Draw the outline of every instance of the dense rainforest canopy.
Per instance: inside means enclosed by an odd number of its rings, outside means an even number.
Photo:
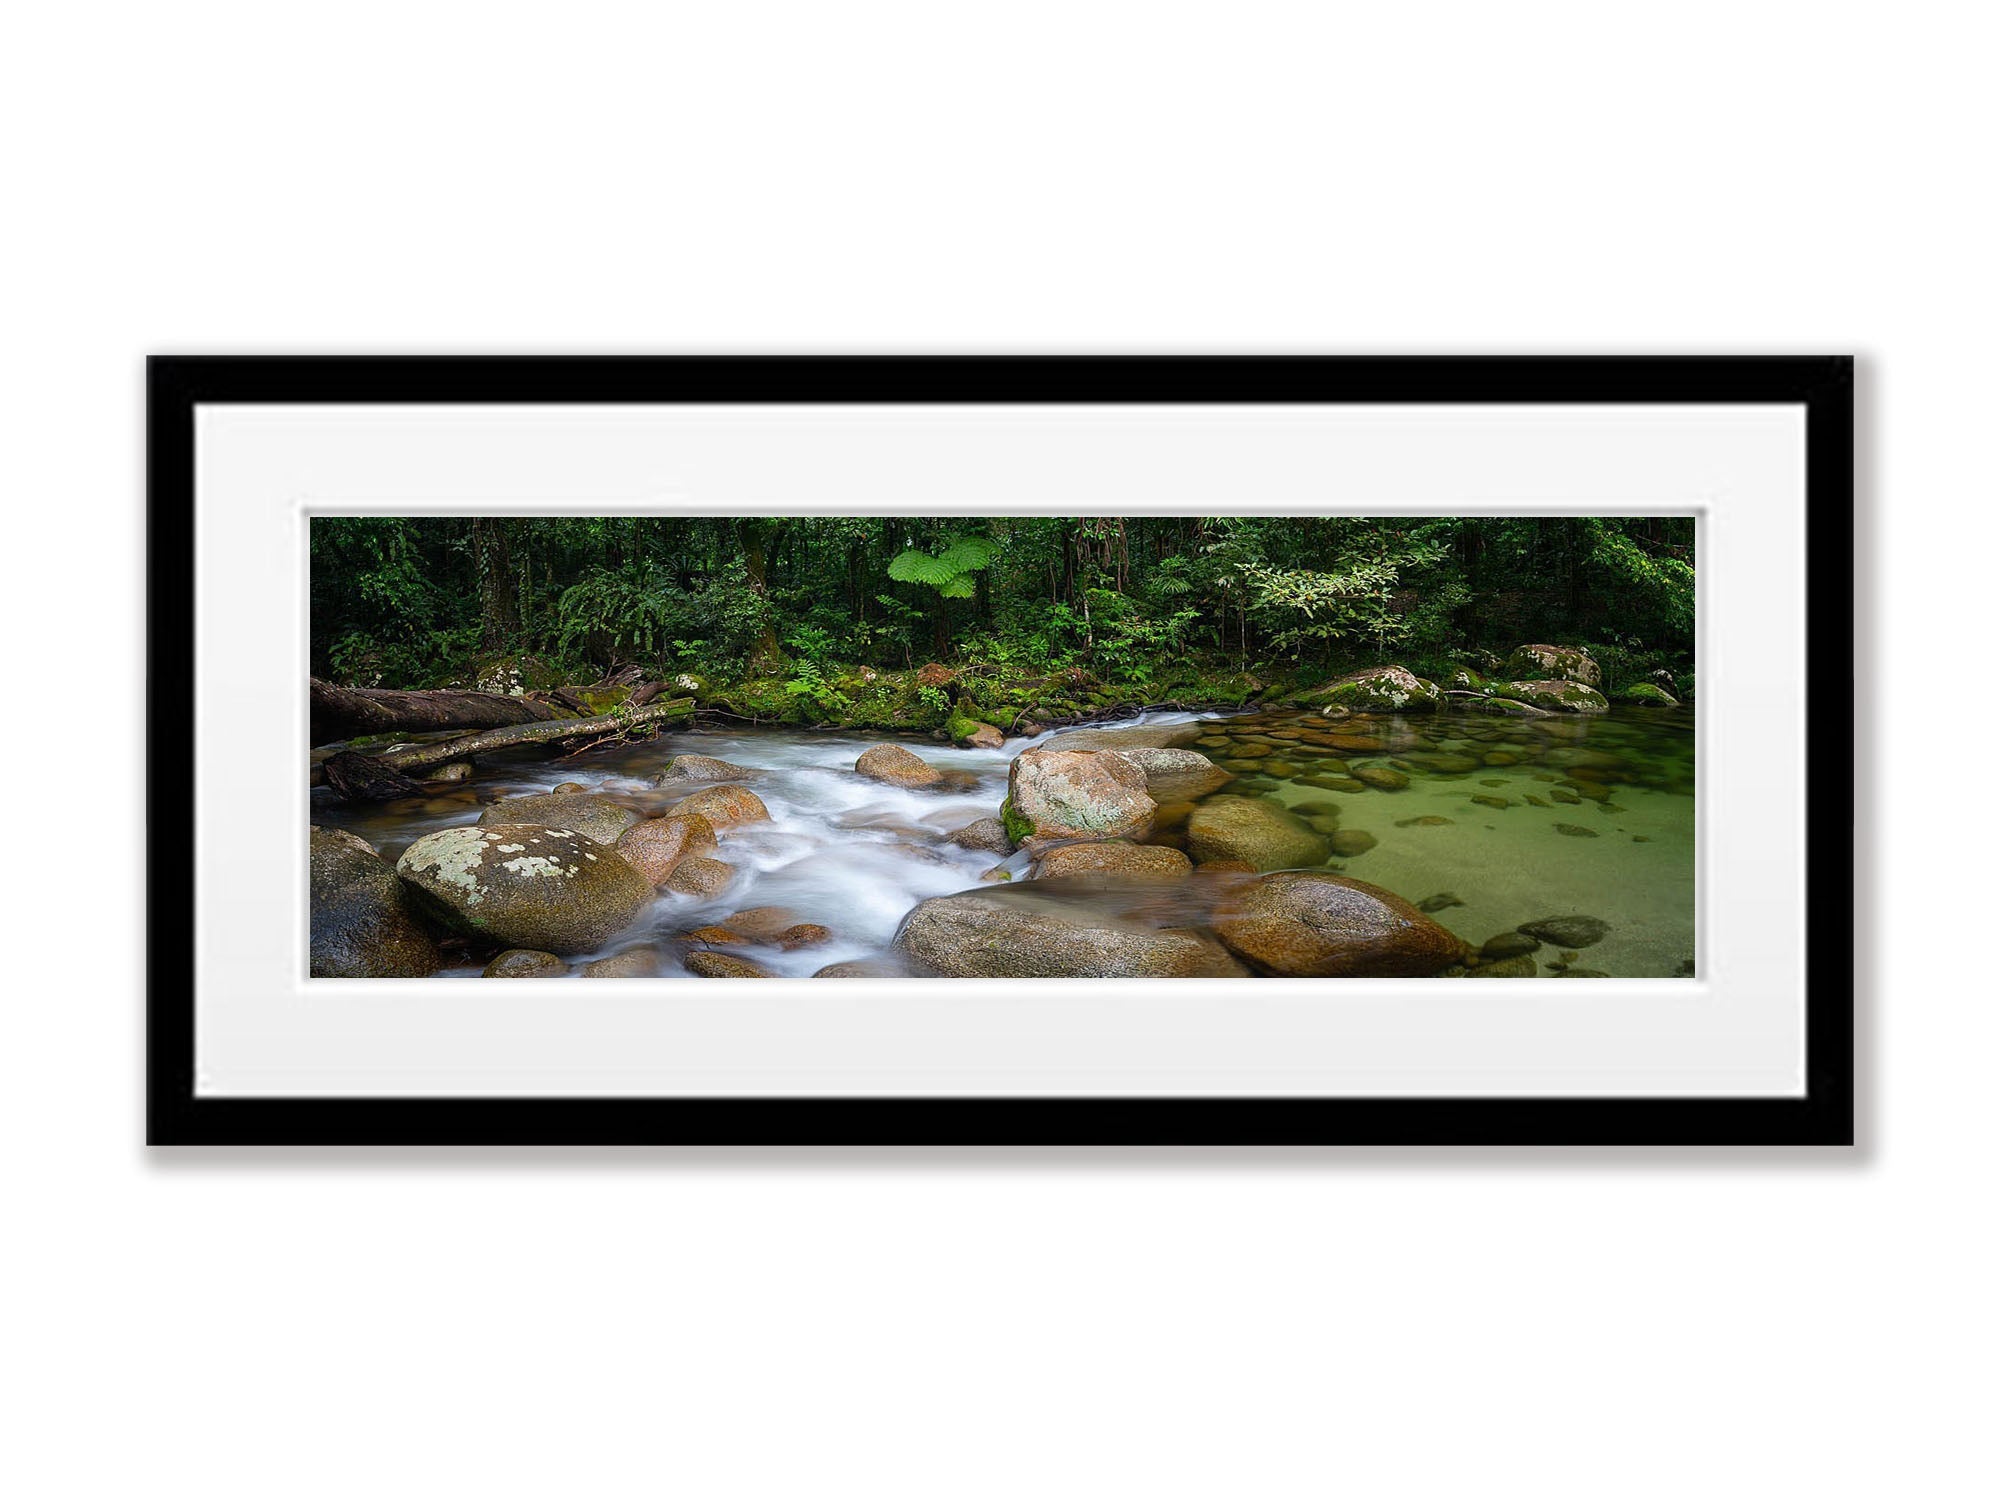
[[[566,681],[591,681],[621,665],[731,679],[776,677],[807,702],[826,696],[840,667],[902,669],[932,660],[1023,673],[1075,668],[1137,696],[1193,674],[1253,673],[1293,681],[1392,658],[1424,671],[1532,640],[1589,646],[1612,686],[1662,668],[1684,678],[1692,663],[1695,617],[1694,521],[1690,518],[1041,517],[317,518],[312,527],[312,672],[358,686],[423,688],[460,680],[477,660],[532,654]]]

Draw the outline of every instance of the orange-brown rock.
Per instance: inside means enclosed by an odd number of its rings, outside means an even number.
[[[707,786],[674,805],[673,816],[701,815],[717,830],[744,823],[769,820],[770,815],[761,798],[744,786],[733,784]]]
[[[682,859],[695,855],[717,851],[718,843],[714,829],[708,818],[700,813],[676,813],[672,816],[647,820],[626,830],[618,839],[617,851],[657,888],[664,885]]]
[[[1231,891],[1213,912],[1212,928],[1230,950],[1266,974],[1291,977],[1429,977],[1465,960],[1468,945],[1403,899],[1378,887],[1324,871],[1289,871],[1265,876]]]
[[[1192,866],[1186,855],[1172,848],[1136,845],[1122,840],[1064,845],[1046,852],[1035,864],[1035,877],[1041,879],[1081,876],[1141,881],[1180,880],[1192,873]]]

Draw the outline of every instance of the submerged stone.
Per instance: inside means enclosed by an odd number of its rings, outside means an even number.
[[[1560,948],[1583,949],[1600,941],[1610,932],[1610,924],[1593,916],[1571,915],[1547,917],[1519,925],[1517,930]]]
[[[1464,959],[1467,945],[1416,907],[1386,890],[1325,871],[1296,871],[1269,875],[1228,894],[1213,916],[1213,927],[1229,949],[1267,974],[1300,977],[1431,977]]]
[[[1379,790],[1398,791],[1406,789],[1410,784],[1410,777],[1402,772],[1388,767],[1374,766],[1361,766],[1352,769],[1351,774],[1353,778]]]
[[[1188,851],[1197,862],[1240,861],[1259,871],[1312,867],[1324,864],[1331,850],[1327,839],[1293,814],[1266,801],[1234,797],[1218,797],[1198,806],[1188,821]]]
[[[1185,854],[1175,849],[1116,841],[1068,844],[1048,851],[1036,862],[1034,873],[1037,879],[1087,876],[1129,881],[1182,880],[1192,873],[1192,864]]]

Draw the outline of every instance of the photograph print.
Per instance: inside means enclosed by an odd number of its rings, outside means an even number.
[[[314,515],[310,546],[309,974],[316,979],[1315,979],[1689,978],[1702,972],[1696,925],[1696,521],[1693,515]]]

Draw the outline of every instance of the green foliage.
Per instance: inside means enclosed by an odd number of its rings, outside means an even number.
[[[1014,810],[1010,798],[1003,800],[1000,815],[1004,830],[1011,841],[1017,845],[1021,844],[1034,834],[1034,825],[1032,820]]]
[[[944,550],[935,556],[917,549],[907,549],[892,560],[887,567],[888,576],[896,581],[921,583],[936,589],[942,598],[971,598],[975,592],[974,575],[989,566],[995,550],[992,543],[982,538],[961,536],[954,538]]]
[[[1694,523],[1690,518],[1183,516],[933,518],[930,517],[316,518],[311,528],[312,670],[351,683],[402,688],[465,682],[478,659],[537,656],[563,681],[585,684],[619,668],[697,673],[768,712],[847,718],[866,711],[853,668],[901,670],[934,658],[959,668],[980,713],[1176,696],[1217,702],[1226,682],[1246,700],[1267,688],[1311,686],[1334,672],[1394,659],[1438,677],[1458,662],[1486,662],[1529,640],[1591,647],[1614,689],[1663,669],[1680,682],[1692,667],[1695,603]],[[952,705],[897,687],[865,692],[928,726],[944,724]],[[995,682],[1047,682],[1004,705],[979,683],[982,670]]]

